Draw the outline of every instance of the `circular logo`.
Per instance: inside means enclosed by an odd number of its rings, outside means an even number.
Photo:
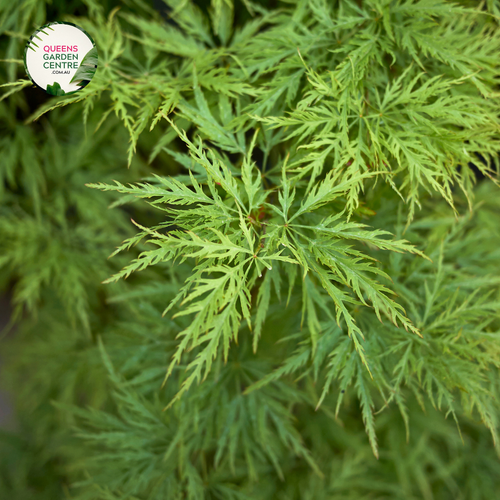
[[[98,56],[94,41],[82,28],[70,23],[54,22],[43,26],[33,33],[25,47],[24,59],[26,71],[32,82],[49,94],[58,96],[76,92],[88,84],[94,76],[98,62]]]

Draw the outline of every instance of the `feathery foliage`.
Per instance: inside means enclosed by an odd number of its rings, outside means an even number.
[[[78,500],[251,499],[491,499],[499,488],[500,251],[498,53],[500,47],[499,4],[419,0],[305,1],[164,0],[154,7],[142,0],[19,2],[0,0],[1,91],[0,104],[0,284],[12,301],[11,337],[5,342],[6,378],[15,397],[18,430],[0,434],[0,493],[7,498],[74,498]],[[95,40],[100,62],[91,83],[72,95],[45,96],[31,86],[22,69],[22,47],[34,29],[55,17],[81,25]]]

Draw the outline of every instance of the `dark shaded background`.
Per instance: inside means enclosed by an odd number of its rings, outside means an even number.
[[[0,378],[0,427],[11,430],[15,427],[13,419],[13,410],[8,393],[4,390],[2,388],[4,384]],[[1,373],[2,361],[2,341],[5,335],[4,331],[9,321],[11,309],[9,299],[4,296],[0,296],[0,371]]]

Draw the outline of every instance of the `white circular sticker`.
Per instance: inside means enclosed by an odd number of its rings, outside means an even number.
[[[70,23],[55,22],[43,26],[34,32],[26,44],[24,58],[26,71],[31,80],[39,87],[52,95],[62,95],[75,92],[81,89],[89,83],[94,75],[97,68],[98,59],[97,50],[91,37],[81,28]]]

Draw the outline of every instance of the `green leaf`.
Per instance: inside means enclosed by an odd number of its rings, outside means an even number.
[[[93,47],[83,58],[73,77],[69,83],[89,81],[92,80],[97,69],[98,61],[98,57],[97,48]]]
[[[55,82],[51,85],[47,85],[47,90],[46,88],[47,93],[48,93],[55,96],[60,96],[65,95],[65,91],[63,90],[58,82]]]

